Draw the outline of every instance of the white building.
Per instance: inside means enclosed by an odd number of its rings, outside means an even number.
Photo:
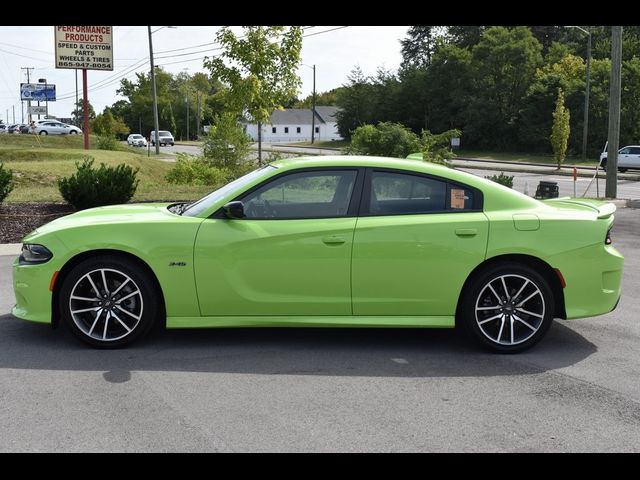
[[[300,142],[311,141],[312,109],[286,109],[274,111],[271,115],[269,124],[262,124],[262,142]],[[338,132],[336,114],[339,107],[329,106],[316,106],[315,111],[315,129],[314,140],[320,141],[343,140]],[[258,141],[258,130],[257,123],[250,123],[245,125],[245,131],[254,141]]]

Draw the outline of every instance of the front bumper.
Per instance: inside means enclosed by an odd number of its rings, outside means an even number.
[[[44,264],[34,265],[20,265],[17,257],[13,264],[13,284],[16,300],[16,304],[12,310],[12,314],[18,318],[40,323],[51,323],[52,319],[51,311],[52,297],[52,293],[49,289],[52,277],[56,270],[55,264],[50,262]]]

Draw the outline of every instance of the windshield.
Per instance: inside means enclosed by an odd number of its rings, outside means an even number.
[[[131,138],[135,139],[139,139],[144,138],[140,135],[132,135]]]
[[[159,135],[162,136],[171,136],[171,133],[167,131],[159,131]]]
[[[271,165],[266,165],[247,174],[216,190],[187,207],[182,214],[186,216],[190,216],[194,217],[210,207],[225,196],[234,190],[240,190],[244,186],[249,184],[254,180],[264,175],[266,169],[277,168]]]

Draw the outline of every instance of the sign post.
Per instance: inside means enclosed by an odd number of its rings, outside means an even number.
[[[69,69],[82,69],[83,85],[83,120],[84,149],[89,150],[88,95],[87,70],[100,70],[113,71],[113,34],[111,26],[54,26],[56,68]]]

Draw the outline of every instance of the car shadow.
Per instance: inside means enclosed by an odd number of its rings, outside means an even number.
[[[0,316],[0,368],[51,370],[103,371],[105,379],[116,383],[128,381],[131,371],[174,371],[277,375],[283,374],[300,375],[395,377],[450,377],[536,374],[578,363],[597,351],[597,347],[564,323],[556,321],[544,339],[529,351],[515,355],[499,355],[483,351],[454,330],[418,329],[360,329],[344,328],[326,329],[284,328],[181,330],[156,329],[142,341],[128,348],[113,350],[98,350],[85,347],[65,328],[53,330],[48,326],[25,322],[10,315]]]

